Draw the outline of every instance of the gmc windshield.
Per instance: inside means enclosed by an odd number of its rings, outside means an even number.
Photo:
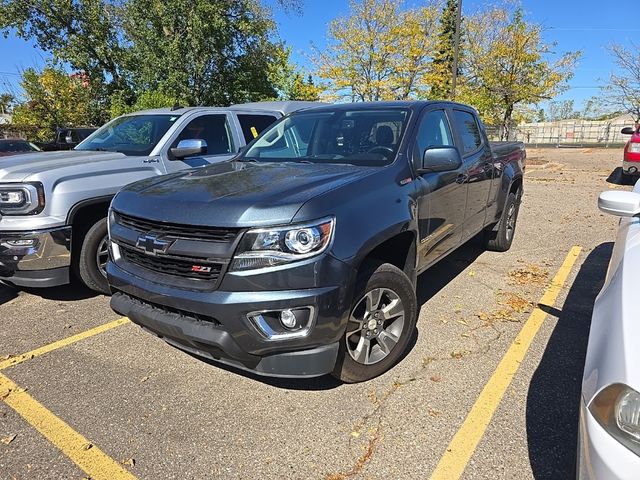
[[[409,111],[404,109],[361,109],[347,110],[340,108],[333,111],[324,109],[320,112],[304,112],[293,115],[276,124],[265,132],[241,157],[240,161],[275,162],[301,162],[350,164],[364,166],[378,166],[390,164],[394,160],[409,117]]]
[[[119,152],[131,156],[148,156],[159,141],[180,116],[178,115],[159,114],[155,115],[131,115],[119,117],[108,123],[99,129],[77,146],[74,150],[87,150]]]

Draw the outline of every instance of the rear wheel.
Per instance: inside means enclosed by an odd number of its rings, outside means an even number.
[[[77,260],[76,272],[82,282],[89,288],[100,293],[109,294],[110,292],[105,270],[108,257],[108,247],[107,224],[106,218],[102,218],[95,223],[82,235],[81,241],[75,245],[80,245],[80,250]]]
[[[400,269],[390,264],[379,263],[371,265],[367,265],[359,276],[358,283],[345,333],[340,343],[338,359],[333,375],[343,381],[349,383],[365,381],[380,375],[395,365],[407,349],[416,326],[416,298],[414,289],[408,277]]]
[[[484,231],[484,245],[486,249],[499,252],[505,252],[510,249],[515,233],[520,203],[519,196],[512,192],[510,192],[507,198],[503,212],[499,222],[497,230]]]

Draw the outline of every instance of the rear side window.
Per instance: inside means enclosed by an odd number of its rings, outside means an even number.
[[[461,136],[463,153],[466,154],[476,150],[482,145],[482,139],[478,125],[475,116],[468,112],[458,110],[454,110],[454,115],[456,124]]]
[[[276,116],[270,115],[239,114],[237,114],[245,141],[247,144],[260,134],[265,129],[277,120]]]
[[[421,121],[416,138],[416,144],[414,150],[414,155],[415,161],[419,164],[426,149],[430,148],[446,146],[453,146],[452,136],[446,116],[443,110],[435,110],[425,114]]]

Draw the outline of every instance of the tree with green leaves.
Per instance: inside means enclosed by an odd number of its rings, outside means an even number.
[[[455,53],[456,24],[458,5],[458,0],[447,0],[442,10],[433,59],[430,66],[429,75],[429,82],[431,86],[429,93],[429,99],[450,99],[452,87],[452,76]]]
[[[0,5],[0,30],[6,35],[13,30],[21,38],[34,41],[38,47],[52,55],[54,61],[70,66],[72,70],[85,73],[90,80],[97,104],[108,113],[112,99],[116,104],[115,108],[132,106],[143,92],[151,91],[166,98],[174,98],[185,105],[221,105],[276,97],[276,89],[269,79],[270,66],[284,47],[276,36],[276,27],[269,10],[262,6],[259,0],[49,0],[1,0]],[[295,12],[300,11],[301,0],[278,0],[278,5]]]
[[[47,67],[40,72],[31,68],[24,71],[22,75],[21,86],[24,92],[25,101],[14,108],[12,122],[18,127],[25,127],[30,131],[35,131],[35,140],[50,140],[57,129],[64,127],[75,127],[91,125],[91,88],[85,85],[80,78],[71,76],[61,69],[51,67]]]

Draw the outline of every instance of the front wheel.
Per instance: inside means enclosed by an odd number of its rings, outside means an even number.
[[[333,374],[337,378],[348,383],[362,382],[380,375],[395,365],[406,350],[416,327],[417,305],[414,288],[406,274],[392,264],[378,263],[365,267],[359,276],[358,283],[345,333],[340,343],[338,358]]]
[[[108,248],[107,219],[103,218],[94,223],[86,232],[83,237],[81,242],[80,251],[77,261],[77,273],[83,283],[89,288],[100,293],[109,294],[110,292],[105,270],[108,257]]]

